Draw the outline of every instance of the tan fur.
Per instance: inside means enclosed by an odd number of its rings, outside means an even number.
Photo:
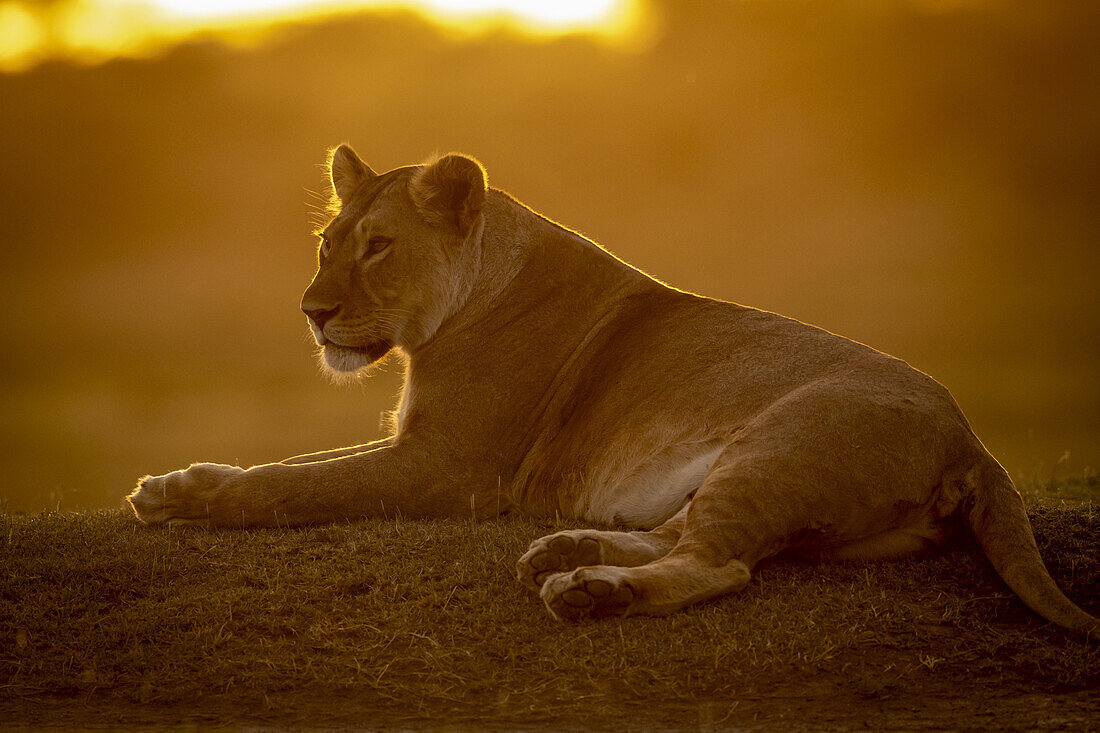
[[[346,145],[341,145],[331,151],[327,165],[329,172],[334,195],[341,201],[346,200],[354,195],[355,190],[362,181],[375,176],[374,172]]]
[[[484,203],[487,181],[484,169],[476,160],[460,155],[450,154],[420,167],[410,180],[408,187],[409,194],[423,216],[431,223],[443,226],[453,226],[466,232],[476,219]]]
[[[457,154],[376,175],[344,145],[331,158],[331,175],[340,210],[322,232],[328,244],[302,301],[328,370],[359,375],[393,348],[406,355],[406,380],[393,435],[384,441],[245,469],[205,464],[141,481],[129,500],[142,521],[225,526],[297,525],[374,516],[488,516],[511,511],[619,523],[632,532],[572,531],[538,539],[518,562],[518,575],[559,618],[665,612],[745,586],[757,561],[783,551],[813,556],[869,559],[896,556],[941,543],[960,523],[973,528],[999,572],[1034,610],[1069,628],[1096,635],[1096,622],[1058,593],[1042,565],[1016,491],[974,434],[945,388],[903,362],[841,337],[781,316],[668,288],[487,185],[478,161]]]

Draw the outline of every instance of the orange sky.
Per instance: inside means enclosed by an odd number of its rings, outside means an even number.
[[[375,13],[412,12],[455,33],[472,34],[488,32],[498,28],[533,37],[550,37],[567,34],[584,35],[612,44],[636,41],[645,24],[645,7],[641,0],[557,0],[548,3],[531,0],[282,0],[57,0],[47,3],[32,3],[9,0],[0,3],[0,71],[21,71],[49,58],[69,58],[91,62],[117,56],[147,55],[197,35],[212,35],[230,43],[247,46],[264,40],[281,25],[321,21],[366,12]]]

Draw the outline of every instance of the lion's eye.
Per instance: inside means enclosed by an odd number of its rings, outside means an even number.
[[[393,241],[393,239],[389,237],[379,236],[370,237],[368,244],[368,255],[376,254],[387,248]]]
[[[326,235],[321,235],[320,253],[322,257],[327,257],[331,249],[331,242]]]

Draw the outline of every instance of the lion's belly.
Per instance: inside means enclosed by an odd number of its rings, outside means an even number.
[[[675,445],[659,453],[616,472],[600,476],[584,486],[576,504],[576,514],[594,521],[623,524],[646,529],[657,526],[671,517],[682,508],[691,493],[698,488],[725,446],[723,441],[702,441]]]

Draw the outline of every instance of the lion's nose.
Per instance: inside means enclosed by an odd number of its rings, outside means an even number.
[[[323,329],[326,322],[332,318],[339,311],[339,307],[331,308],[321,308],[311,307],[303,305],[303,310],[309,319],[316,325],[318,329]]]

